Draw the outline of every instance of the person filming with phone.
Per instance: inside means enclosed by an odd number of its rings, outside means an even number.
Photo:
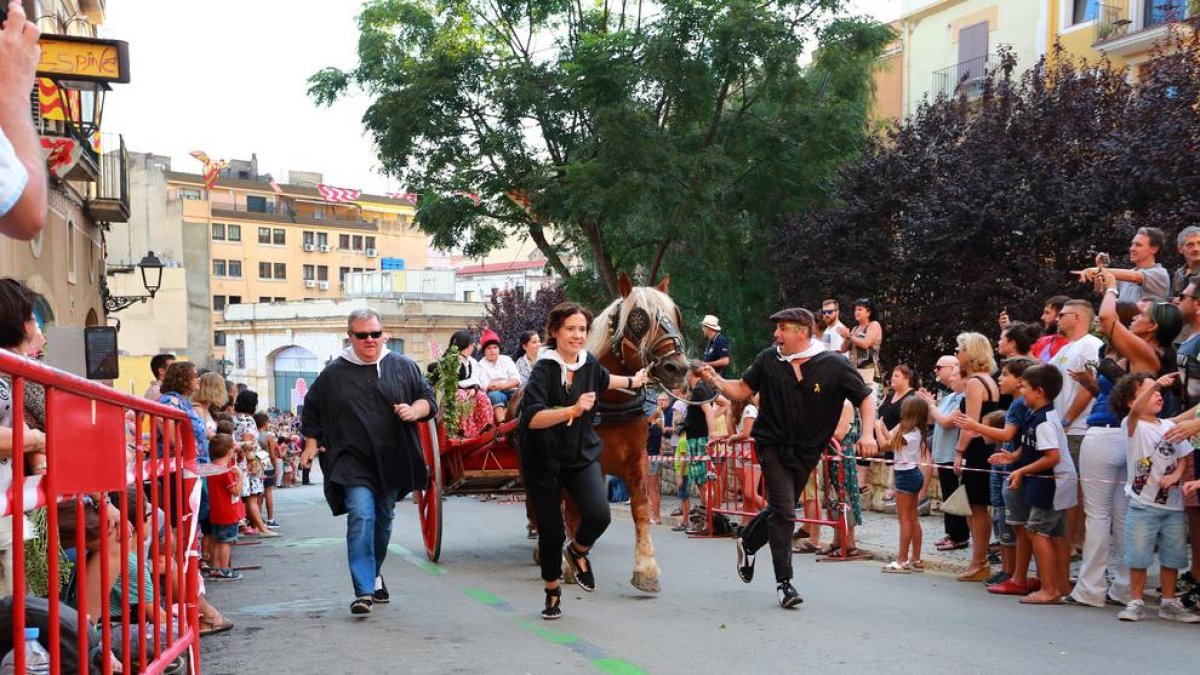
[[[349,609],[353,615],[371,614],[374,604],[390,602],[390,595],[381,573],[391,533],[395,503],[413,491],[426,488],[429,478],[418,436],[417,423],[430,418],[437,410],[433,392],[417,364],[407,357],[388,350],[381,316],[373,310],[363,309],[350,313],[346,326],[350,345],[318,375],[305,396],[302,418],[302,433],[306,440],[300,463],[308,467],[322,445],[326,450],[321,461],[326,499],[335,517],[347,513],[347,540],[348,560],[355,597]]]
[[[1165,246],[1165,235],[1160,229],[1152,227],[1142,227],[1137,229],[1129,247],[1129,257],[1134,269],[1111,268],[1107,264],[1107,254],[1102,253],[1097,256],[1096,266],[1074,271],[1082,283],[1095,283],[1100,272],[1110,272],[1117,283],[1116,288],[1118,301],[1136,303],[1146,299],[1161,303],[1169,299],[1171,282],[1169,273],[1156,259]],[[1097,288],[1098,293],[1104,289]]]

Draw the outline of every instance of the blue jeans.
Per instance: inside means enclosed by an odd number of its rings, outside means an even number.
[[[399,492],[394,490],[378,496],[371,488],[363,486],[350,486],[344,488],[345,505],[348,511],[347,534],[347,553],[351,577],[356,597],[373,595],[375,578],[379,574],[386,555],[391,535],[395,504]]]
[[[494,390],[486,392],[487,397],[494,407],[507,407],[510,398],[515,394],[516,390],[511,389],[509,390]]]
[[[1136,500],[1131,500],[1125,523],[1125,563],[1129,568],[1144,570],[1151,566],[1157,545],[1161,567],[1177,570],[1188,568],[1187,547],[1187,520],[1184,512],[1157,508],[1144,505]]]

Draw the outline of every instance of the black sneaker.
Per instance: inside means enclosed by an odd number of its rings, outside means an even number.
[[[789,581],[784,581],[778,585],[777,590],[779,603],[782,608],[789,609],[801,604],[803,600],[799,593]]]
[[[572,571],[577,585],[587,592],[595,592],[595,581],[591,562],[586,553],[576,553],[574,549],[572,541],[568,541],[564,547],[564,552],[566,560]],[[587,570],[583,571],[579,563],[581,561],[587,561]]]
[[[736,538],[737,554],[737,572],[740,579],[745,583],[750,583],[754,575],[755,555],[747,552],[745,548],[743,538]]]
[[[373,601],[371,596],[362,596],[355,599],[350,606],[350,613],[356,615],[363,615],[370,614],[372,611]]]
[[[375,580],[375,589],[372,595],[372,599],[374,603],[390,603],[390,595],[386,584],[381,576],[377,576]]]

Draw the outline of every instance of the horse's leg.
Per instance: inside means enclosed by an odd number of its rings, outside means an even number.
[[[650,526],[650,502],[646,484],[649,479],[648,460],[644,445],[640,447],[635,443],[627,443],[623,470],[623,476],[631,496],[631,513],[635,527],[635,535],[634,568],[631,583],[635,588],[648,593],[660,593],[660,571],[656,561]]]

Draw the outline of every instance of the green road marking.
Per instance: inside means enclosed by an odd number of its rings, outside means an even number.
[[[393,552],[424,571],[439,576],[447,574],[447,570],[443,567],[424,558],[416,555],[401,544],[389,544],[389,551]]]
[[[493,606],[504,604],[505,600],[484,589],[464,589],[462,593],[486,605]]]
[[[610,675],[648,675],[645,671],[630,663],[622,659],[610,658],[592,659],[591,664],[601,671]]]
[[[517,619],[517,624],[534,634],[554,644],[563,645],[580,641],[580,637],[570,634],[562,633],[545,628],[541,625],[530,620],[523,620]]]
[[[300,539],[283,544],[288,547],[312,548],[328,546],[345,542],[345,538],[310,538],[306,539]]]

